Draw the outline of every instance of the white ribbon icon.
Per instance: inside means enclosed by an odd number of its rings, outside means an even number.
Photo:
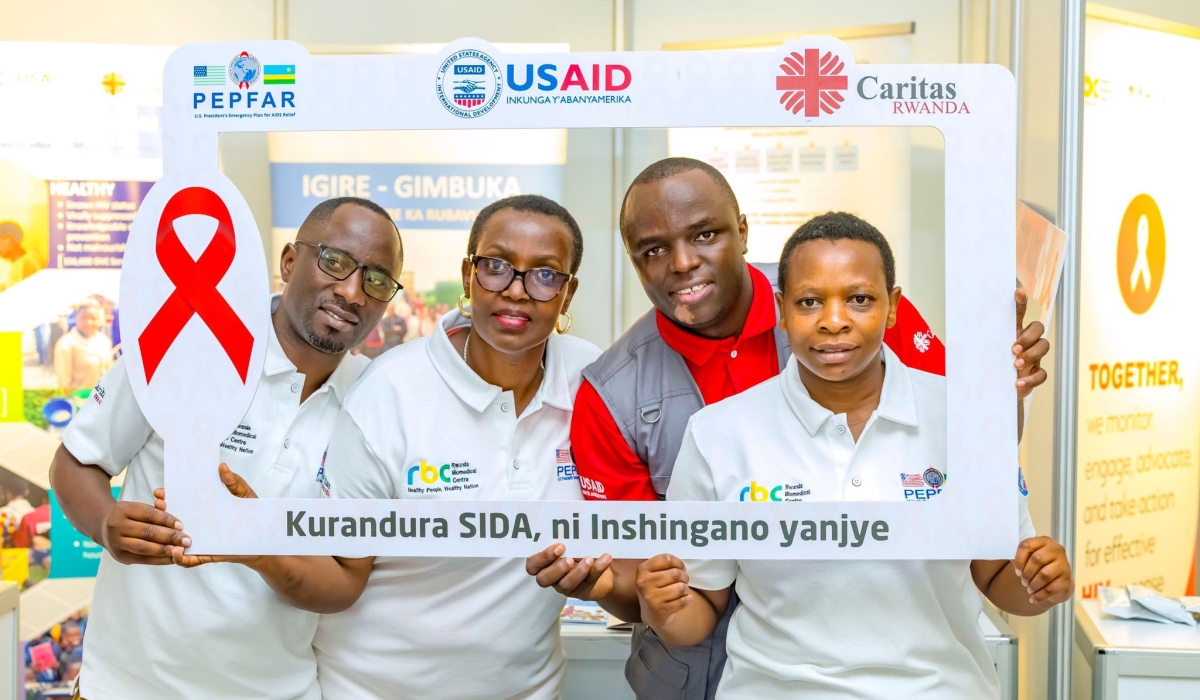
[[[1137,231],[1137,241],[1138,251],[1137,256],[1130,280],[1130,292],[1134,291],[1140,278],[1142,279],[1146,290],[1151,290],[1152,278],[1147,256],[1147,249],[1149,241],[1149,230],[1147,217],[1143,215],[1139,220]]]

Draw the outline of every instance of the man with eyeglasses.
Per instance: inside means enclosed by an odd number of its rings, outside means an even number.
[[[163,441],[149,426],[134,399],[122,359],[95,386],[92,398],[68,427],[51,466],[51,483],[66,515],[77,528],[105,548],[96,584],[78,695],[89,700],[183,698],[320,698],[312,642],[319,616],[284,604],[250,566],[226,563],[186,570],[173,565],[168,546],[190,546],[181,522],[155,506],[154,490],[163,485]],[[369,361],[347,353],[376,325],[401,286],[396,282],[403,256],[398,230],[384,209],[367,200],[347,197],[325,201],[314,208],[280,258],[283,293],[272,297],[272,319],[262,377],[251,407],[235,431],[221,445],[222,460],[265,498],[318,498],[322,494],[321,460],[343,400]],[[112,499],[109,481],[129,465],[120,500]]]

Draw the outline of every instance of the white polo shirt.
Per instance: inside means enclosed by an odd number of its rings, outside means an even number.
[[[442,319],[433,335],[394,348],[378,358],[348,398],[329,446],[325,467],[332,497],[387,499],[416,498],[463,500],[582,500],[575,471],[559,469],[559,455],[569,456],[572,403],[581,381],[581,370],[600,355],[597,347],[576,337],[552,335],[546,347],[544,380],[531,402],[518,417],[512,393],[488,384],[468,367],[446,334],[468,326],[459,313],[453,311]],[[379,557],[360,601],[344,613],[322,616],[315,641],[322,692],[326,698],[452,698],[456,699],[557,698],[565,661],[559,638],[559,614],[566,599],[551,589],[540,589],[525,570],[524,559]],[[437,478],[430,484],[421,479],[422,465],[451,465],[458,490],[441,488]]]
[[[312,642],[318,616],[284,604],[254,571],[239,564],[209,564],[191,570],[172,566],[121,565],[104,552],[98,572],[80,681],[82,696],[92,700],[160,700],[164,698],[237,698],[320,699]],[[369,362],[364,358],[347,355],[326,383],[300,404],[304,378],[287,358],[271,328],[262,378],[242,424],[222,443],[221,458],[264,498],[317,498],[321,492],[314,478],[343,398]],[[163,442],[146,421],[135,400],[122,359],[98,383],[91,398],[63,433],[63,444],[78,461],[99,466],[115,476],[129,465],[120,500],[154,504],[153,490],[164,483]]]
[[[983,601],[970,575],[969,561],[686,561],[691,587],[715,591],[735,584],[741,602],[730,623],[727,642],[728,657],[717,698],[804,698],[808,699],[889,698],[951,699],[1000,697],[998,680],[978,624]],[[741,500],[743,489],[785,487],[779,495],[786,500],[841,501],[927,500],[936,497],[945,479],[945,379],[907,367],[884,345],[886,371],[879,405],[855,444],[844,414],[835,415],[811,399],[800,378],[797,360],[792,357],[782,375],[697,412],[688,426],[667,494],[669,500]],[[1024,497],[1020,505],[1021,538],[1035,536]]]

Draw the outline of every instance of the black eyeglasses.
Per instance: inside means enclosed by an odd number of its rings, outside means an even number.
[[[561,291],[565,284],[571,280],[573,275],[545,267],[539,267],[521,271],[516,270],[513,265],[502,259],[491,257],[472,255],[469,259],[475,269],[477,281],[483,289],[496,293],[502,292],[509,288],[515,278],[520,277],[526,292],[534,301],[545,302],[553,300]]]
[[[295,241],[295,245],[304,245],[319,249],[317,265],[320,270],[336,280],[345,280],[360,268],[364,270],[362,281],[362,291],[371,298],[385,303],[391,301],[399,290],[403,288],[401,284],[384,273],[367,267],[359,262],[345,251],[321,244],[314,244],[303,241]]]

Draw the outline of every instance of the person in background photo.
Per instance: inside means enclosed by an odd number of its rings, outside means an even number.
[[[60,664],[61,650],[58,644],[49,633],[29,642],[25,646],[25,684],[48,684],[57,682],[60,678]]]
[[[408,332],[407,311],[407,305],[401,301],[390,305],[379,327],[382,333],[382,347],[381,354],[403,343]]]
[[[33,509],[20,518],[17,528],[13,535],[14,546],[27,548],[35,546],[35,540],[40,537],[48,539],[50,531],[50,507],[44,492],[38,490],[27,495],[28,501]]]
[[[0,522],[3,522],[5,538],[9,543],[24,518],[35,511],[35,507],[30,501],[31,490],[28,481],[9,473],[3,473],[0,478],[4,506],[0,506]]]
[[[0,292],[12,286],[32,275],[43,267],[30,251],[26,251],[22,244],[24,237],[24,232],[21,226],[13,221],[0,221]]]
[[[82,388],[92,388],[113,365],[113,348],[111,338],[106,334],[106,318],[104,310],[96,305],[89,303],[81,306],[75,311],[75,327],[59,339],[54,350],[54,367],[59,389],[65,395]]]

